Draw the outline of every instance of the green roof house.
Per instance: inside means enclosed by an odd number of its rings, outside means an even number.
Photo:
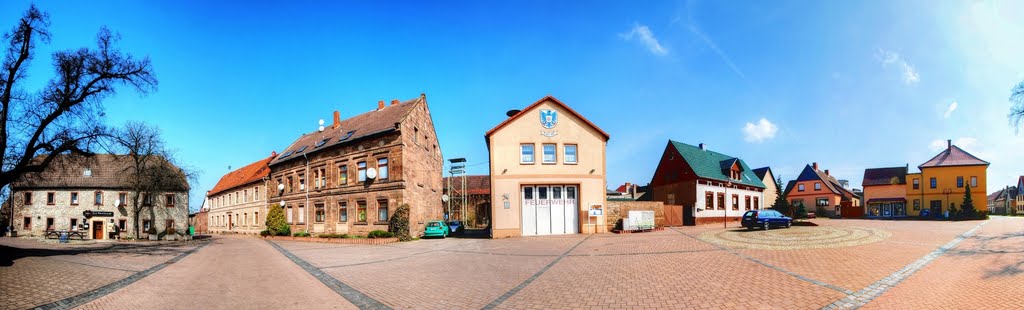
[[[667,145],[650,184],[650,192],[653,200],[663,202],[668,205],[682,205],[684,225],[696,225],[727,222],[738,222],[745,211],[764,208],[764,200],[763,193],[766,187],[762,180],[741,158],[709,150],[705,144],[692,145],[670,140]]]

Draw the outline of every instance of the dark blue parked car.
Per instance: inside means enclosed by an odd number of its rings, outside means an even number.
[[[771,227],[784,227],[789,228],[792,224],[792,219],[783,215],[779,212],[774,210],[752,210],[746,212],[743,216],[741,224],[748,229],[762,228],[767,230]]]

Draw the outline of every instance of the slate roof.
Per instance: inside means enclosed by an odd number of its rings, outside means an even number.
[[[757,168],[752,171],[757,175],[759,179],[764,180],[766,174],[770,172],[770,167],[764,167],[760,168]],[[774,173],[771,174],[774,176]]]
[[[466,190],[468,195],[490,195],[491,190],[490,177],[489,175],[466,175]],[[461,190],[462,182],[462,177],[444,177],[442,186],[447,190],[450,178],[452,183],[452,187],[457,190]]]
[[[821,180],[825,187],[831,191],[832,193],[846,197],[859,197],[857,194],[843,187],[835,177],[827,174],[823,171],[814,168],[810,165],[806,165],[804,169],[795,181],[794,179],[788,183],[784,195],[788,196],[793,189],[797,181]]]
[[[271,166],[298,158],[302,158],[302,154],[309,154],[338,145],[351,143],[368,137],[398,130],[397,124],[402,122],[418,104],[426,104],[426,96],[421,93],[421,96],[401,103],[389,105],[382,109],[364,113],[340,121],[340,128],[332,128],[333,124],[325,123],[325,129],[322,133],[316,130],[301,136],[268,164]]]
[[[944,150],[931,159],[917,167],[919,168],[930,167],[953,166],[990,165],[990,163],[980,159],[969,153],[954,145],[950,145],[946,150]]]
[[[1016,195],[1018,189],[1014,186],[1010,186],[1009,188],[1002,188],[995,192],[987,196],[987,201],[1005,201],[1007,197],[1006,198],[1006,194],[1009,193],[1010,199],[1014,199]]]
[[[87,156],[61,154],[56,156],[48,167],[42,173],[29,173],[24,175],[11,185],[15,188],[49,188],[53,189],[74,188],[105,189],[123,189],[127,187],[127,175],[132,171],[133,161],[128,155],[98,154]],[[182,190],[188,190],[189,186],[182,173],[181,178]],[[153,164],[164,160],[161,156]],[[90,171],[90,175],[85,175],[86,168]],[[42,160],[42,155],[33,160]]]
[[[271,156],[230,172],[224,175],[206,196],[213,196],[223,192],[229,190],[261,180],[270,174],[269,162],[278,155],[274,152]]]
[[[670,140],[669,144],[673,146],[695,173],[698,177],[724,181],[729,181],[740,184],[757,187],[765,188],[764,184],[754,173],[744,161],[738,158],[731,156],[708,150],[703,150],[696,146]],[[732,162],[739,162],[742,176],[740,180],[734,180],[723,171],[729,171],[721,167],[731,167]],[[727,162],[730,166],[725,166]]]
[[[882,185],[906,184],[906,177],[908,168],[904,166],[904,167],[871,168],[865,170],[862,186]],[[896,178],[897,183],[892,183],[893,178]]]

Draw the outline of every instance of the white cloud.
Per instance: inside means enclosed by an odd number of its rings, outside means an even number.
[[[919,82],[920,78],[919,74],[914,67],[910,64],[898,53],[892,51],[888,51],[880,48],[876,50],[875,58],[885,67],[895,64],[899,65],[902,71],[903,80],[907,84],[911,84]]]
[[[779,128],[764,117],[756,123],[747,122],[743,130],[745,134],[745,140],[748,142],[753,142],[760,143],[765,140],[774,138]]]
[[[948,107],[945,113],[944,114],[944,118],[948,119],[949,118],[950,118],[952,113],[958,108],[958,102],[954,100]]]
[[[618,35],[623,39],[629,41],[636,39],[646,46],[651,53],[660,56],[664,56],[668,54],[668,49],[661,45],[648,26],[637,23],[633,27],[630,32]]]

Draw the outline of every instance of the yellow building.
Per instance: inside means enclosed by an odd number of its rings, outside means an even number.
[[[986,176],[989,163],[974,156],[956,146],[952,145],[950,140],[946,140],[948,148],[918,167],[920,172],[907,174],[907,185],[906,195],[912,207],[911,215],[918,215],[924,210],[929,210],[929,214],[935,215],[942,214],[951,207],[961,210],[964,196],[969,186],[975,209],[979,211],[988,211],[985,201],[987,194]]]
[[[520,236],[606,232],[607,227],[602,207],[606,201],[605,152],[609,135],[563,103],[551,96],[547,96],[511,116],[485,134],[490,156],[490,169],[492,204],[492,238]]]

